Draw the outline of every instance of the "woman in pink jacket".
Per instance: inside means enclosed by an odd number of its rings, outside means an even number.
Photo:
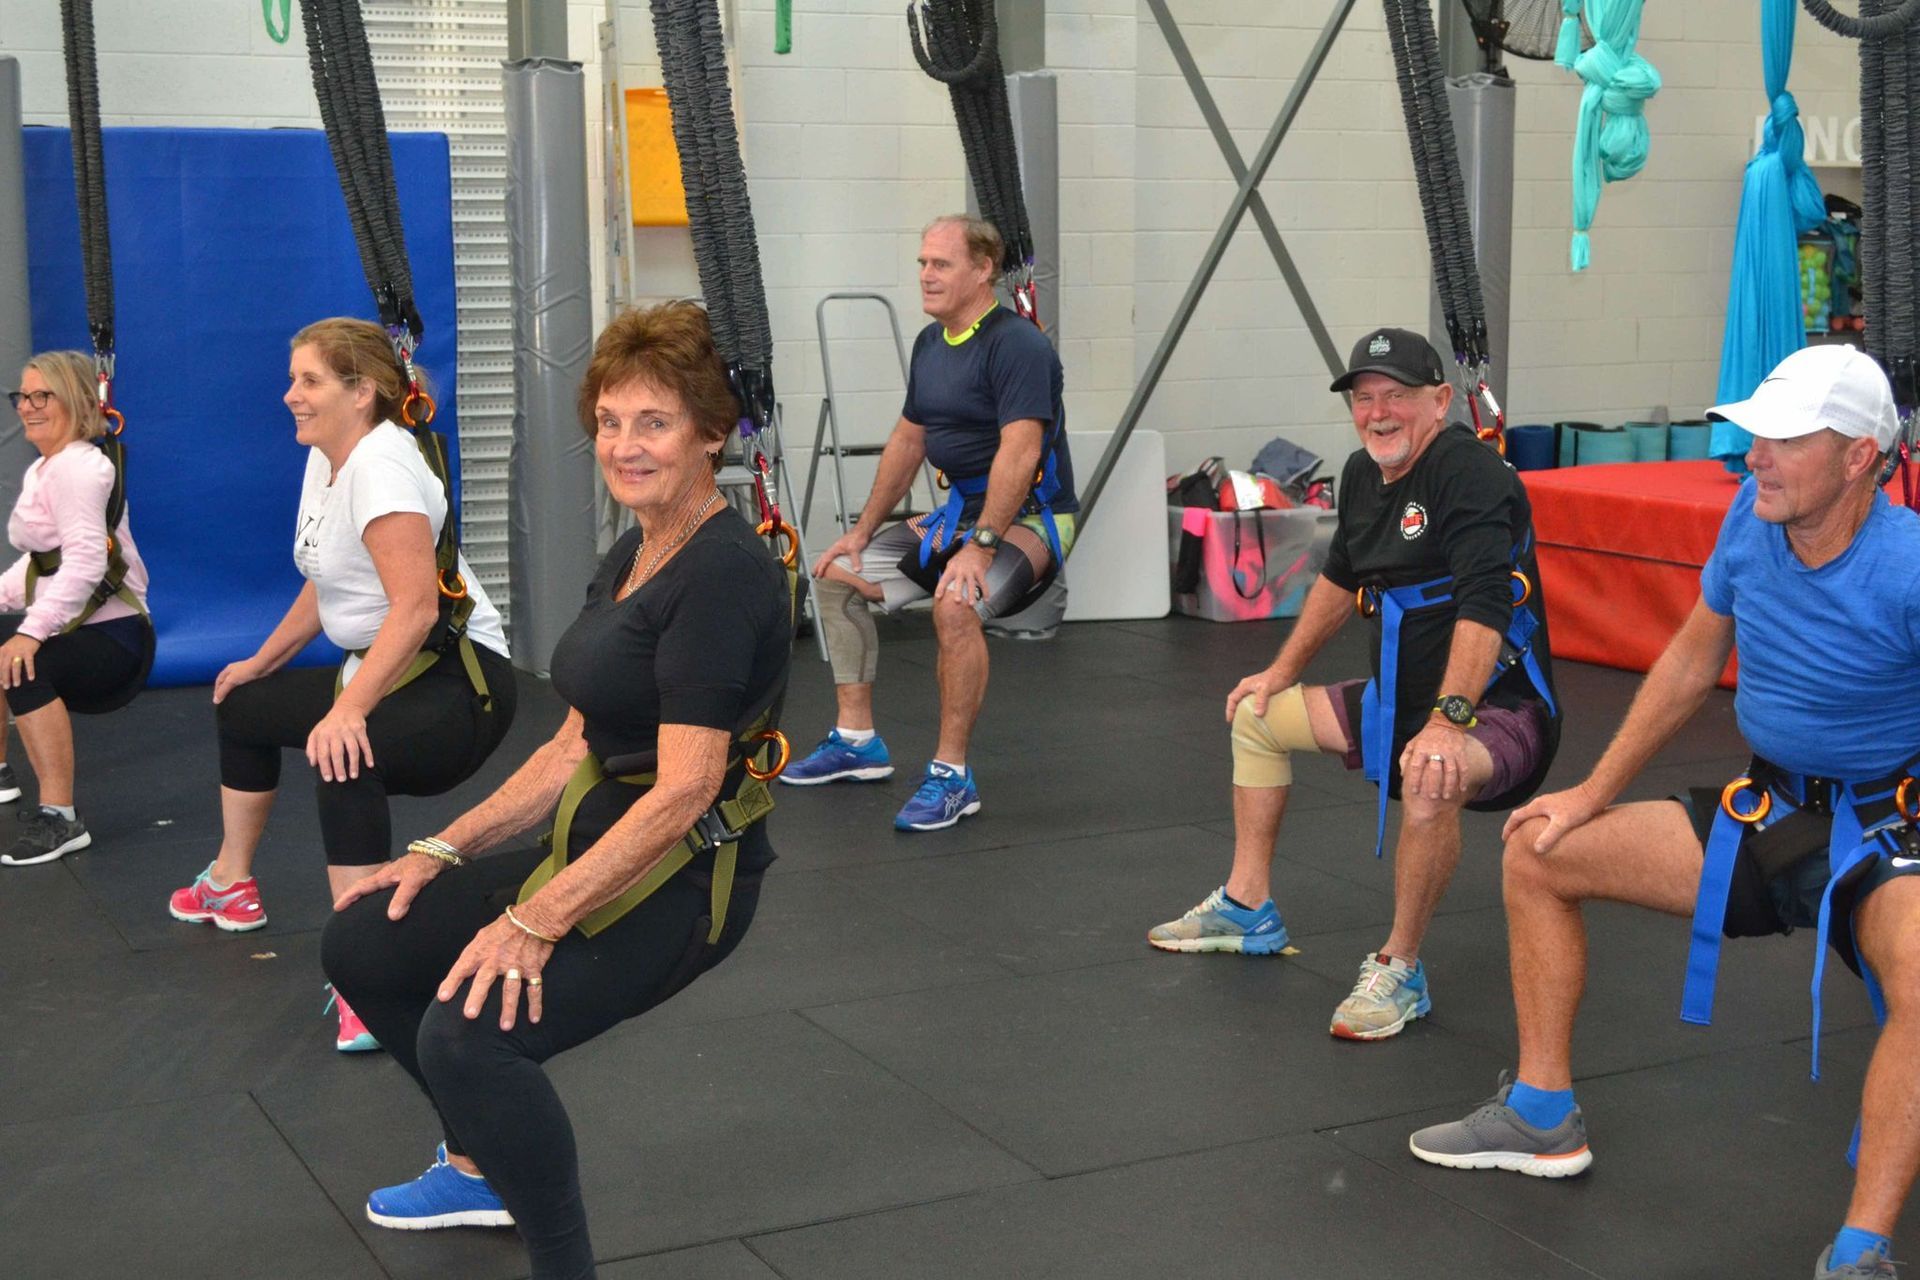
[[[115,529],[106,527],[116,470],[104,451],[94,445],[106,426],[93,386],[93,360],[79,352],[49,352],[29,359],[18,389],[9,394],[27,440],[41,456],[29,466],[6,529],[9,541],[23,553],[0,577],[0,681],[39,786],[38,808],[20,815],[16,837],[0,856],[0,865],[23,866],[49,862],[92,843],[74,808],[74,748],[69,710],[106,710],[122,704],[143,686],[153,654],[153,630],[146,611],[147,572],[132,538],[124,502]],[[22,792],[5,760],[5,735],[0,733],[0,801],[17,800]]]

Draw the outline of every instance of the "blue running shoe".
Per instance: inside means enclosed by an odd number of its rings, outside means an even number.
[[[1177,920],[1153,927],[1147,937],[1151,945],[1162,950],[1185,953],[1232,952],[1254,955],[1276,955],[1289,945],[1289,935],[1271,898],[1252,911],[1236,906],[1227,899],[1223,885]]]
[[[806,757],[790,763],[778,778],[787,785],[812,786],[843,780],[874,781],[890,777],[894,771],[884,741],[877,735],[858,745],[848,743],[835,729]]]
[[[457,1226],[512,1227],[515,1221],[484,1178],[463,1173],[449,1164],[444,1142],[437,1147],[435,1164],[413,1181],[377,1190],[369,1196],[366,1209],[368,1219],[376,1225],[403,1230],[423,1230]]]
[[[895,829],[905,831],[931,831],[952,827],[961,818],[979,812],[981,804],[971,769],[959,772],[941,763],[929,763],[926,775],[919,787],[894,820]]]

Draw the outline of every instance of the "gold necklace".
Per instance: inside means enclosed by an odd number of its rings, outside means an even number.
[[[687,541],[720,497],[717,489],[712,492],[681,528],[675,536],[661,546],[642,569],[637,548],[633,569],[629,573],[626,584],[626,594],[630,595],[649,579],[668,555]]]

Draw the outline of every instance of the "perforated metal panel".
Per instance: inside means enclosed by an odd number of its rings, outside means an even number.
[[[500,66],[507,56],[507,0],[412,0],[408,3],[365,5],[365,23],[389,129],[445,132],[450,144],[454,234],[463,546],[471,567],[510,626],[508,584],[507,494],[514,398],[509,250],[505,221],[506,133]]]

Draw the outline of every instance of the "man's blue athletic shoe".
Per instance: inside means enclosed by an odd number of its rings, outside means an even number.
[[[1151,928],[1147,939],[1155,948],[1182,953],[1233,952],[1254,955],[1276,955],[1289,945],[1289,935],[1271,898],[1252,911],[1230,903],[1222,886],[1178,919]]]
[[[890,777],[894,771],[885,743],[877,734],[865,742],[857,745],[849,743],[835,729],[806,757],[790,763],[778,778],[787,785],[810,786],[843,780],[874,781]]]
[[[406,1230],[422,1230],[456,1226],[513,1227],[513,1218],[484,1178],[467,1175],[449,1164],[444,1142],[437,1147],[435,1164],[413,1181],[375,1191],[368,1198],[366,1210],[369,1220],[379,1226]]]
[[[895,828],[904,831],[933,831],[953,826],[962,818],[980,811],[981,803],[970,767],[961,773],[939,762],[930,763],[922,783],[893,821]]]

